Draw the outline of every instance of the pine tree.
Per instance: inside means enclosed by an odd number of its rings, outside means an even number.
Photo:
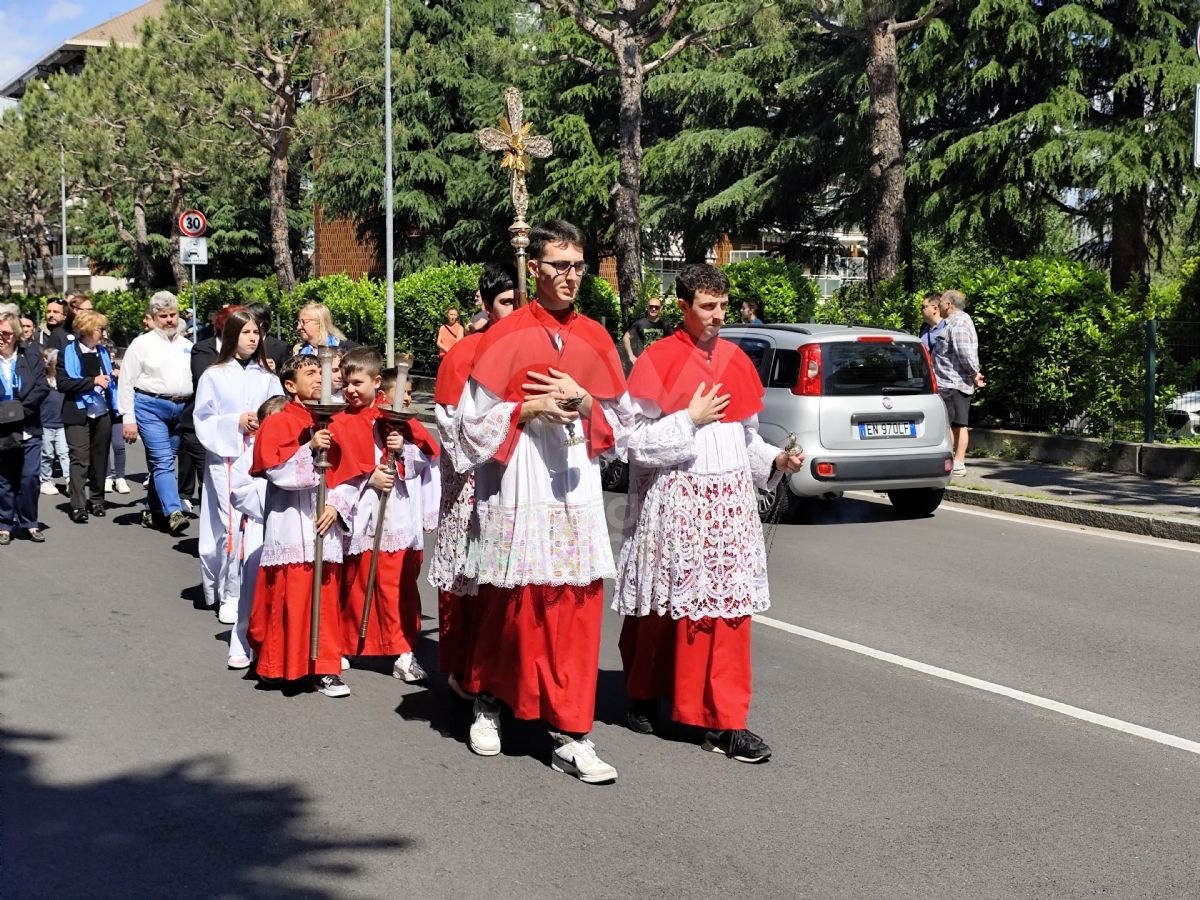
[[[1022,256],[1030,251],[1055,215],[1067,215],[1083,238],[1082,252],[1109,266],[1113,289],[1123,290],[1136,282],[1145,291],[1152,257],[1159,255],[1186,212],[1187,199],[1200,185],[1191,165],[1192,96],[1200,71],[1190,46],[1190,28],[1196,17],[1195,4],[1176,0],[1111,0],[1094,5],[1024,0],[983,0],[975,7],[955,13],[906,54],[912,104],[907,112],[914,125],[913,179],[919,193],[919,216],[924,224],[942,227],[948,240],[972,235]]]

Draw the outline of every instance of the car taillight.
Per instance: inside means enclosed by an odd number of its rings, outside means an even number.
[[[932,393],[936,395],[939,391],[930,353],[928,348],[922,341],[921,346],[927,362],[932,388]]]
[[[953,457],[947,457],[944,462],[944,471],[948,472],[952,471],[953,465]]]
[[[825,477],[832,477],[835,473],[836,469],[835,464],[827,462],[821,462],[816,464],[816,472],[818,476]]]
[[[819,343],[804,344],[800,349],[800,372],[796,384],[791,391],[795,394],[802,396],[821,396],[822,391],[821,351]]]
[[[884,335],[864,335],[857,338],[857,342],[880,343],[893,343],[894,341],[893,337]]]

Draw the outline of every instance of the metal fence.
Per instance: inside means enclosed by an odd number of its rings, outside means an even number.
[[[1028,377],[998,389],[988,388],[976,395],[974,419],[982,425],[1034,432],[1083,435],[1133,441],[1176,441],[1200,438],[1200,322],[1150,321],[1129,335],[1123,361],[1087,380],[1074,380],[1053,360],[1027,360]]]

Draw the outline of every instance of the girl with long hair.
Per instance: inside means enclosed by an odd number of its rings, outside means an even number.
[[[203,373],[197,386],[194,419],[196,434],[207,451],[200,520],[199,548],[203,591],[207,607],[219,603],[218,618],[224,625],[236,623],[241,573],[237,536],[241,527],[241,516],[230,503],[230,468],[251,443],[260,423],[256,412],[266,399],[283,393],[279,379],[268,370],[259,327],[254,315],[239,307],[226,318],[220,336],[221,346],[215,363]]]

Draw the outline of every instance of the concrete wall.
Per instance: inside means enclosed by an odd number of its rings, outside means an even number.
[[[1200,447],[1126,442],[1113,442],[1105,454],[1105,445],[1099,439],[994,429],[971,429],[971,446],[986,448],[992,455],[998,455],[1006,449],[1005,445],[1022,452],[1023,457],[1044,462],[1060,462],[1087,468],[1099,465],[1121,474],[1139,474],[1156,477],[1190,480],[1200,473]]]

